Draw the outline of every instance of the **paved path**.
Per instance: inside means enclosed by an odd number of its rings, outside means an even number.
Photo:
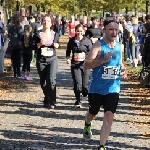
[[[39,78],[35,67],[32,68],[32,75],[35,81],[31,82],[20,81],[19,85],[14,87],[13,85],[17,82],[14,78],[11,79],[10,87],[5,94],[1,96],[0,101],[0,149],[9,150],[55,150],[53,149],[62,150],[77,150],[81,149],[88,150],[95,149],[99,142],[99,134],[101,123],[102,125],[103,110],[101,110],[96,120],[92,124],[93,137],[92,140],[87,141],[83,139],[82,134],[83,129],[84,125],[85,114],[87,110],[87,104],[85,101],[83,108],[79,109],[75,108],[73,105],[75,101],[73,90],[73,86],[70,72],[70,68],[65,62],[65,48],[67,39],[67,35],[61,41],[61,49],[58,50],[59,67],[57,77],[57,108],[54,110],[50,110],[42,108],[43,94],[39,84]],[[129,82],[125,80],[122,84],[122,92],[120,97],[120,101],[116,115],[114,121],[111,133],[108,140],[107,145],[108,150],[125,150],[123,149],[132,150],[150,150],[150,137],[146,137],[143,133],[149,130],[150,126],[139,126],[133,123],[141,121],[143,117],[149,117],[145,114],[137,114],[136,109],[131,108],[128,97],[128,86]],[[7,78],[9,79],[12,77],[8,76]]]

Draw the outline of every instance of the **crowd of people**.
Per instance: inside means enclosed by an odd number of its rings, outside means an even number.
[[[86,113],[85,122],[83,133],[84,138],[90,139],[92,136],[91,126],[92,120],[96,118],[101,106],[104,108],[104,113],[103,124],[101,128],[100,139],[100,145],[97,150],[106,150],[105,145],[110,132],[114,116],[118,105],[120,89],[120,78],[127,78],[127,72],[122,60],[130,62],[135,69],[140,63],[144,67],[148,67],[150,62],[150,53],[149,49],[150,43],[150,17],[149,15],[144,18],[138,19],[140,18],[126,16],[124,17],[117,15],[111,15],[106,18],[102,18],[99,20],[95,17],[89,18],[85,15],[82,20],[77,19],[72,15],[68,23],[63,16],[61,20],[57,14],[55,19],[51,13],[43,16],[37,16],[30,15],[27,19],[25,12],[23,11],[20,13],[16,13],[12,16],[7,25],[7,30],[4,29],[2,23],[0,23],[0,40],[1,47],[4,46],[4,42],[7,40],[6,35],[8,35],[9,43],[5,54],[11,52],[11,59],[15,78],[19,78],[30,81],[33,80],[30,75],[30,62],[31,64],[34,49],[34,57],[36,57],[36,65],[40,80],[40,84],[44,94],[43,107],[45,108],[54,109],[56,106],[56,77],[58,64],[57,53],[56,49],[58,49],[60,44],[59,41],[60,36],[64,35],[68,29],[68,41],[66,47],[66,63],[70,65],[70,70],[72,77],[74,87],[73,88],[76,100],[74,104],[78,108],[82,107],[82,101],[88,101],[89,105],[89,111]],[[20,70],[21,58],[23,59],[22,71]],[[1,66],[5,66],[2,62]],[[3,73],[3,68],[0,72]],[[125,55],[122,55],[123,51]]]

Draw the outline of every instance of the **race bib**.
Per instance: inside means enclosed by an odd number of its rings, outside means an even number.
[[[52,48],[44,47],[42,48],[41,49],[41,55],[44,56],[50,56],[48,57],[53,56],[53,49]]]
[[[91,42],[94,43],[99,39],[97,38],[91,38]]]
[[[119,67],[111,66],[103,66],[102,78],[105,79],[116,79],[117,78],[118,68]]]
[[[71,29],[70,31],[71,33],[75,33],[75,29]]]
[[[84,61],[85,59],[85,53],[83,52],[81,53],[74,53],[74,60],[77,61]]]

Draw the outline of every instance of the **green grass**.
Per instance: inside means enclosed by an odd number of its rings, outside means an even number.
[[[142,69],[142,65],[138,65],[136,68],[134,67],[133,66],[131,63],[127,62],[126,61],[125,66],[127,66],[128,70],[133,72],[134,74],[138,74],[141,70]]]
[[[142,67],[142,65],[138,66],[136,68],[132,67],[131,69],[132,69],[134,73],[139,73],[141,71]]]

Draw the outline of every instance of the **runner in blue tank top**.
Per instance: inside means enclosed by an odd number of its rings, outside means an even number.
[[[104,21],[104,30],[103,28],[104,37],[103,39],[98,41],[94,44],[92,49],[89,53],[89,54],[84,63],[84,68],[87,69],[93,69],[92,76],[90,81],[88,94],[89,106],[89,110],[86,115],[85,125],[83,134],[84,138],[88,138],[90,139],[92,135],[91,128],[91,121],[96,118],[96,116],[100,110],[100,106],[103,106],[104,110],[104,113],[103,124],[101,128],[100,139],[100,145],[97,150],[106,150],[105,146],[106,142],[107,139],[110,133],[113,120],[116,110],[119,98],[120,86],[120,76],[121,74],[124,79],[126,77],[126,73],[125,68],[122,62],[122,58],[121,47],[120,43],[116,42],[116,38],[119,30],[119,26],[114,20]]]

